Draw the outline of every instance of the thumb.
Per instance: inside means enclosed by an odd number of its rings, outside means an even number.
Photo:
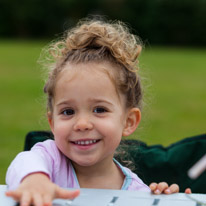
[[[73,199],[77,197],[80,193],[80,191],[78,190],[68,190],[61,188],[57,186],[55,196],[55,198],[66,199]]]
[[[192,192],[190,188],[186,188],[188,189],[185,189],[185,193],[187,194],[191,194]]]
[[[6,191],[5,194],[6,196],[11,197],[15,200],[18,201],[21,199],[22,194],[23,193],[17,190],[11,190],[13,191],[9,190],[11,191]]]

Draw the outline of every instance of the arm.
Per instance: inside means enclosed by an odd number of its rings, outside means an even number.
[[[50,155],[50,153],[54,153],[54,149],[50,146],[51,144],[50,142],[47,142],[39,144],[36,145],[29,151],[19,153],[11,163],[7,171],[6,178],[6,183],[8,186],[8,188],[13,190],[16,189],[25,177],[30,174],[33,173],[41,172],[47,174],[47,176],[51,179],[54,166],[53,161],[54,158]]]
[[[28,205],[33,204],[36,206],[51,206],[52,204],[52,200],[56,198],[71,199],[76,198],[79,194],[79,190],[69,191],[61,188],[55,184],[51,182],[49,178],[46,174],[42,173],[34,173],[25,177],[22,181],[17,189],[12,191],[7,191],[6,194],[7,196],[11,197],[20,203],[21,206],[30,206]]]
[[[52,175],[50,171],[52,169],[49,167],[46,166],[48,165],[45,165],[44,161],[39,154],[30,151],[28,152],[23,152],[19,153],[15,159],[12,162],[9,167],[7,171],[6,178],[6,184],[7,184],[9,189],[12,190],[13,190],[17,189],[19,185],[25,177],[29,175],[30,174],[40,172],[45,174],[49,177]]]
[[[15,159],[12,162],[7,171],[6,180],[9,189],[13,190],[17,188],[21,182],[26,176],[30,174],[39,172],[44,173],[49,177],[51,181],[63,188],[71,187],[70,188],[76,187],[76,185],[71,185],[68,180],[65,176],[71,177],[71,170],[69,170],[68,165],[67,158],[60,152],[56,146],[54,141],[49,140],[44,142],[36,144],[30,151],[24,152],[19,153]]]
[[[8,169],[6,178],[6,182],[9,187],[9,191],[5,195],[12,197],[16,200],[20,202],[21,205],[26,206],[32,203],[38,206],[47,205],[51,205],[51,201],[55,198],[72,198],[76,197],[80,192],[76,191],[69,192],[71,191],[61,189],[60,187],[66,187],[66,184],[59,184],[62,182],[55,182],[57,174],[64,177],[68,175],[61,172],[67,169],[61,167],[61,165],[66,165],[66,162],[62,159],[60,154],[53,141],[47,141],[33,147],[31,151],[19,153],[13,161]],[[52,183],[54,182],[57,184]],[[59,186],[55,185],[58,184]]]

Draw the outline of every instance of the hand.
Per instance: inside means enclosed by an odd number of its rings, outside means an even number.
[[[169,186],[168,185],[166,182],[159,182],[161,183],[156,184],[158,183],[151,183],[150,186],[149,186],[152,192],[152,193],[156,194],[160,194],[162,193],[167,194],[178,193],[179,191],[179,186],[177,184],[173,184]],[[185,193],[189,194],[193,193],[192,192],[190,188],[186,188],[188,189],[185,189]]]
[[[166,182],[159,182],[161,183],[156,184],[158,183],[151,183],[149,186],[152,192],[152,193],[157,194],[167,194],[178,193],[179,191],[179,186],[177,184],[173,184],[169,186],[168,185]]]
[[[36,206],[52,206],[52,200],[56,198],[68,199],[72,199],[78,196],[80,192],[79,190],[71,191],[66,190],[61,188],[55,184],[51,182],[47,175],[46,175],[42,173],[34,173],[25,177],[17,189],[13,191],[8,191],[6,192],[6,196],[12,197],[14,199],[19,202],[20,202],[20,206],[28,206],[32,204]]]

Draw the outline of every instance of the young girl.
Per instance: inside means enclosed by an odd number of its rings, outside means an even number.
[[[68,31],[66,38],[52,45],[50,51],[55,61],[51,66],[48,79],[44,88],[44,90],[48,97],[48,120],[52,131],[54,135],[54,140],[48,140],[42,143],[38,143],[28,152],[23,152],[18,155],[9,167],[7,174],[6,181],[10,190],[6,194],[21,202],[21,206],[27,206],[31,203],[37,206],[46,205],[51,205],[52,199],[57,198],[74,198],[79,195],[79,190],[69,191],[61,188],[97,188],[131,190],[145,191],[147,192],[152,191],[157,194],[164,192],[168,194],[178,192],[178,187],[176,184],[169,186],[165,183],[153,184],[148,187],[129,169],[119,164],[113,157],[116,149],[119,145],[122,137],[128,136],[136,130],[141,118],[141,114],[140,110],[142,95],[140,80],[137,72],[138,68],[137,59],[141,50],[141,44],[139,39],[134,35],[130,34],[126,26],[120,22],[112,23],[108,23],[101,21],[90,20],[81,22],[74,28]]]

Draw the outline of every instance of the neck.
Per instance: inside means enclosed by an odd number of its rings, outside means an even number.
[[[73,162],[72,164],[73,164],[78,180],[81,188],[89,188],[110,189],[121,189],[124,180],[124,176],[117,165],[113,162],[113,157],[108,157],[110,158],[106,158],[102,161],[94,165],[90,166],[80,166]]]

